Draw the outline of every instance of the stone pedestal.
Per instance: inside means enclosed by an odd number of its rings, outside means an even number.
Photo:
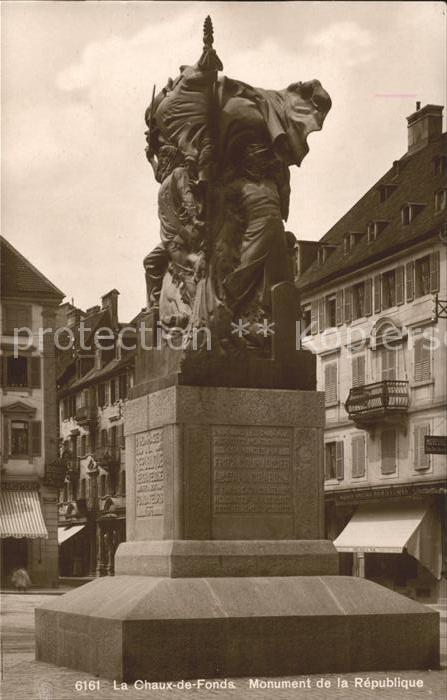
[[[337,576],[337,553],[332,543],[323,539],[323,395],[312,391],[204,387],[175,385],[147,394],[137,395],[126,406],[127,542],[120,544],[115,557],[115,576],[96,580],[36,610],[37,658],[119,680],[168,680],[203,677],[259,676],[437,667],[439,663],[439,615],[423,606],[364,579]]]

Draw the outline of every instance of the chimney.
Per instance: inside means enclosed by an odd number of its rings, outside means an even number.
[[[118,302],[119,290],[113,289],[110,291],[101,298],[102,304],[102,310],[110,309],[112,324],[114,328],[118,326]]]
[[[79,325],[81,318],[81,309],[75,307],[73,308],[68,310],[67,315],[67,325],[71,328],[76,326]]]
[[[442,120],[443,106],[428,104],[421,109],[420,102],[416,102],[416,111],[407,117],[408,127],[408,153],[412,153],[427,145],[430,142],[438,138],[442,133]]]

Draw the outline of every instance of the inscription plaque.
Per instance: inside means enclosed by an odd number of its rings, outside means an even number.
[[[288,428],[280,428],[217,426],[212,431],[213,459],[213,510],[215,514],[256,514],[269,513],[288,514],[292,513],[292,431]]]
[[[164,511],[164,469],[162,445],[162,429],[156,429],[135,435],[135,473],[136,495],[136,517],[140,518],[163,515]]]

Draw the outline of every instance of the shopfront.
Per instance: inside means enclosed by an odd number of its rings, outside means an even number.
[[[356,494],[356,500],[349,504],[352,514],[334,539],[334,544],[340,554],[343,563],[350,562],[352,575],[365,577],[413,598],[428,602],[437,600],[445,566],[443,554],[445,533],[442,486],[428,494],[416,488],[399,489],[400,498],[391,490],[369,490],[368,494]],[[347,504],[350,494],[336,494],[340,498],[339,507],[344,514],[348,513]]]

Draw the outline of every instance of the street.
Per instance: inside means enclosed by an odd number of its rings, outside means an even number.
[[[395,700],[406,697],[416,700],[424,698],[444,700],[447,692],[446,681],[446,622],[447,604],[445,599],[438,605],[432,607],[441,613],[441,671],[414,671],[347,674],[273,679],[267,678],[183,681],[162,687],[142,681],[127,686],[96,678],[85,673],[58,667],[34,660],[34,608],[48,600],[49,596],[37,593],[21,594],[2,594],[1,624],[2,632],[2,697],[6,700],[62,700],[76,698],[132,700],[141,699],[148,695],[158,700],[200,697],[204,700],[211,698],[249,698],[253,700],[272,698],[279,700],[308,697],[312,700],[328,700],[332,698],[354,700]]]

